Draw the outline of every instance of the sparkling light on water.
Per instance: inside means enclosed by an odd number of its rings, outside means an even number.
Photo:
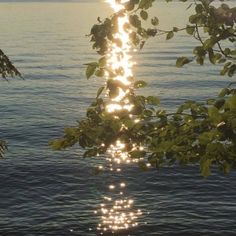
[[[113,232],[113,233],[119,230],[123,230],[128,229],[132,227],[136,227],[138,224],[136,221],[138,217],[138,216],[142,215],[142,213],[140,209],[133,211],[132,209],[134,201],[131,199],[120,199],[113,201],[113,199],[108,197],[104,197],[104,200],[106,200],[106,204],[101,204],[101,208],[100,210],[102,214],[102,220],[100,224],[98,225],[97,230],[104,232],[109,231]]]
[[[101,215],[101,221],[96,229],[102,233],[106,232],[110,232],[114,233],[121,230],[126,230],[138,226],[137,218],[142,215],[142,211],[139,209],[134,211],[134,200],[131,198],[126,196],[125,189],[126,191],[127,184],[124,180],[119,183],[113,183],[108,186],[109,193],[108,196],[104,196],[104,203],[100,205],[100,210],[94,212]],[[126,145],[119,140],[117,140],[115,144],[111,145],[108,151],[109,157],[108,155],[107,160],[110,164],[110,172],[121,172],[122,165],[131,163],[137,160],[130,158],[129,154],[125,150]],[[134,147],[136,149],[135,144]]]
[[[115,39],[121,43],[118,47],[116,43],[111,43],[109,46],[109,50],[107,54],[107,63],[111,71],[116,71],[121,69],[123,73],[113,78],[113,80],[118,81],[123,85],[122,88],[119,88],[119,92],[117,96],[111,99],[110,103],[107,106],[107,112],[113,113],[116,111],[125,110],[132,111],[133,105],[126,98],[125,104],[119,103],[124,99],[126,95],[130,93],[130,86],[132,86],[132,82],[133,76],[132,68],[134,64],[132,61],[132,56],[129,54],[133,51],[130,41],[129,34],[131,31],[126,29],[125,25],[129,25],[129,18],[127,14],[123,14],[125,15],[118,17],[118,28],[117,32],[114,36]],[[119,4],[118,1],[114,0],[106,0],[111,6],[115,12],[123,9],[124,7],[122,3],[128,2],[121,0]],[[107,73],[107,79],[109,76]]]
[[[122,70],[122,75],[118,75],[112,78],[114,80],[122,84],[121,88],[118,89],[119,92],[117,96],[109,100],[106,106],[106,110],[110,113],[114,113],[115,118],[115,112],[125,110],[131,112],[134,106],[126,97],[126,95],[130,94],[130,90],[133,85],[132,83],[133,79],[133,74],[132,69],[134,64],[132,61],[131,53],[133,49],[130,42],[129,35],[132,31],[125,30],[125,25],[129,25],[129,18],[127,14],[124,14],[118,18],[118,31],[113,37],[120,42],[119,46],[115,43],[111,43],[109,46],[109,50],[107,54],[107,63],[111,71],[115,71]],[[104,196],[104,203],[100,204],[100,209],[94,213],[101,215],[101,221],[98,225],[97,230],[102,234],[107,232],[112,233],[122,230],[127,230],[138,225],[137,219],[143,212],[139,209],[134,211],[134,200],[126,195],[125,191],[127,184],[123,181],[117,184],[112,183],[108,185],[109,196]],[[122,172],[121,165],[137,162],[137,160],[131,158],[126,150],[126,144],[119,140],[118,140],[108,148],[108,155],[107,160],[109,164],[109,170],[112,172]],[[128,2],[128,0],[107,0],[115,12],[117,12],[125,8],[122,3]],[[134,144],[133,145],[133,150],[141,150],[143,149]],[[109,79],[109,73],[106,73],[107,79]],[[134,120],[135,124],[139,122],[139,120]],[[124,125],[122,128],[126,128]],[[101,170],[104,167],[100,167]]]

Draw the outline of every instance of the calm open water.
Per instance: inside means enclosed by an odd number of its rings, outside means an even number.
[[[135,201],[135,207],[143,210],[144,214],[139,220],[141,225],[130,232],[121,233],[116,235],[129,235],[142,236],[147,235],[176,236],[219,235],[230,236],[236,235],[236,173],[224,176],[215,171],[213,175],[207,179],[200,178],[198,167],[178,168],[165,168],[160,171],[142,172],[136,167],[129,167],[120,175],[114,175],[111,179],[109,172],[95,177],[91,173],[92,166],[100,160],[81,159],[82,151],[78,146],[64,152],[52,152],[47,144],[49,140],[62,135],[64,126],[73,124],[84,116],[86,109],[96,94],[96,88],[104,82],[95,78],[87,82],[84,75],[84,63],[95,60],[96,55],[90,48],[86,35],[98,16],[104,17],[112,13],[105,3],[93,3],[89,1],[82,3],[0,3],[0,46],[25,76],[25,80],[0,81],[0,110],[1,114],[0,131],[1,137],[8,141],[9,149],[6,159],[0,160],[0,236],[68,235],[91,236],[96,234],[95,228],[100,219],[92,213],[102,201],[102,195],[107,193],[105,182],[126,179],[128,183],[128,193]],[[209,65],[202,67],[191,65],[183,69],[175,69],[175,57],[182,55],[190,55],[194,42],[188,37],[179,35],[178,39],[165,42],[162,37],[151,41],[143,51],[134,56],[138,65],[135,69],[136,76],[149,82],[149,87],[143,91],[144,94],[151,93],[160,96],[164,107],[172,109],[179,103],[187,99],[200,99],[216,96],[219,89],[227,85],[229,79],[218,76],[218,68]],[[187,5],[176,3],[168,4],[160,2],[152,12],[160,17],[163,29],[174,25],[181,26],[185,21],[184,13]]]

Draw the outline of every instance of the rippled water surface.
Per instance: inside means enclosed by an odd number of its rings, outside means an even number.
[[[123,232],[116,235],[133,235],[137,236],[150,235],[174,236],[217,235],[236,235],[236,175],[233,173],[227,176],[220,175],[217,171],[206,180],[199,176],[198,167],[180,168],[165,168],[160,171],[141,173],[137,167],[129,167],[120,175],[109,176],[105,173],[96,177],[91,174],[92,165],[100,160],[81,159],[82,151],[78,146],[64,152],[52,152],[47,144],[49,140],[62,135],[64,126],[73,124],[85,115],[86,108],[96,94],[96,88],[104,82],[95,78],[87,82],[84,75],[84,63],[94,60],[97,56],[90,48],[86,35],[98,16],[104,17],[112,13],[105,3],[91,3],[87,1],[83,3],[0,3],[0,11],[1,47],[25,76],[25,80],[0,81],[0,110],[1,114],[0,131],[1,137],[8,141],[9,149],[6,159],[0,161],[0,236],[69,235],[85,236],[96,235],[95,229],[99,220],[93,213],[102,200],[102,195],[106,193],[105,183],[122,179],[128,180],[128,193],[135,201],[135,206],[142,209],[144,214],[140,219],[140,226],[130,232]],[[158,38],[148,43],[143,51],[133,56],[138,64],[135,69],[136,76],[149,82],[149,87],[143,90],[143,94],[152,93],[161,97],[163,106],[171,110],[182,101],[188,99],[202,99],[216,96],[219,89],[227,85],[229,79],[218,76],[218,68],[209,65],[202,67],[191,65],[183,69],[178,69],[174,67],[176,57],[180,55],[189,55],[195,42],[183,35],[179,35],[177,39],[167,42],[162,38]],[[176,3],[168,4],[160,3],[151,11],[160,17],[163,28],[183,25],[185,21],[184,13],[187,5]]]

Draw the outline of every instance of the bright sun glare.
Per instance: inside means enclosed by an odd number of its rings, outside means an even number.
[[[127,29],[126,25],[130,25],[128,14],[124,14],[118,17],[118,29],[113,38],[122,43],[118,46],[114,43],[110,43],[107,55],[107,63],[112,72],[122,69],[123,73],[112,78],[113,80],[118,81],[122,84],[122,88],[117,89],[119,92],[117,96],[109,100],[106,106],[106,110],[110,113],[115,113],[124,110],[131,112],[133,108],[133,104],[125,97],[130,93],[130,89],[133,85],[131,81],[133,77],[133,65],[131,53],[133,49],[131,45],[129,35],[132,31]],[[140,209],[136,210],[133,210],[133,200],[125,196],[125,192],[126,182],[122,182],[118,184],[111,183],[108,188],[110,192],[108,196],[104,196],[104,203],[101,204],[99,212],[95,210],[95,214],[101,213],[101,221],[97,228],[100,232],[101,235],[106,232],[113,232],[120,230],[124,230],[138,226],[137,219],[142,213]],[[126,150],[126,144],[119,140],[117,140],[108,150],[108,157],[106,158],[109,164],[109,170],[119,172],[121,171],[121,165],[137,161],[134,159],[130,158],[129,154]],[[106,0],[106,2],[110,4],[115,13],[125,8],[122,4],[127,2],[130,0]],[[135,143],[132,150],[142,150],[142,147],[138,147]],[[110,79],[107,72],[106,79]],[[138,123],[137,119],[133,122]],[[102,165],[100,169],[104,169]],[[131,113],[129,117],[132,117]],[[125,126],[121,128],[125,128]]]
[[[125,30],[125,26],[129,24],[129,19],[127,14],[122,15],[124,16],[118,18],[118,31],[113,37],[122,43],[119,47],[115,43],[111,43],[109,49],[107,56],[108,61],[108,65],[113,72],[117,70],[122,69],[123,73],[122,75],[117,75],[114,79],[124,85],[128,89],[119,88],[119,92],[117,96],[111,100],[111,101],[106,107],[108,112],[112,113],[116,111],[125,110],[132,111],[133,106],[127,99],[124,105],[119,104],[125,97],[130,91],[129,87],[132,84],[130,80],[133,76],[132,69],[133,65],[132,58],[130,54],[132,50],[130,43],[129,35],[129,31]],[[122,0],[118,3],[120,1],[114,0],[106,0],[111,6],[116,13],[121,10],[125,7],[121,4],[127,2],[127,0]],[[108,73],[107,76],[108,79]]]

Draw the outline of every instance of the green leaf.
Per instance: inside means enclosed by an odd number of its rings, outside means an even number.
[[[189,63],[192,61],[186,57],[181,57],[177,59],[176,63],[176,67],[180,68],[184,66],[184,65]]]
[[[186,9],[187,10],[191,8],[193,4],[192,2]]]
[[[219,99],[215,102],[214,106],[219,110],[223,107],[225,103],[225,99]]]
[[[105,67],[106,65],[106,61],[107,63],[105,55],[103,58],[102,56],[99,60],[99,66],[101,67]]]
[[[189,26],[189,24],[186,28],[186,32],[190,35],[193,35],[194,31],[195,31],[195,27],[193,26]]]
[[[228,174],[231,170],[231,165],[229,163],[225,161],[222,165],[223,170],[224,174]]]
[[[194,48],[193,53],[198,56],[201,57],[205,56],[206,55],[206,51],[202,46],[198,46]]]
[[[106,87],[100,87],[97,92],[97,94],[96,98],[97,98],[101,95],[105,88]]]
[[[105,70],[103,69],[98,69],[100,70],[96,70],[95,75],[98,77],[103,77],[105,74]]]
[[[226,61],[226,59],[224,58],[222,58],[222,54],[218,53],[214,53],[214,61],[217,62],[218,60],[218,63],[222,63]]]
[[[97,62],[91,62],[93,63],[85,64],[86,66],[87,64],[86,75],[87,79],[88,79],[93,75],[94,75],[95,72],[98,67],[99,66]]]
[[[151,22],[153,26],[157,26],[159,23],[159,19],[157,17],[153,17],[155,18],[152,18]]]
[[[132,11],[135,7],[135,6],[134,2],[130,1],[126,3],[125,6],[126,10],[128,11]]]
[[[132,119],[128,118],[130,119],[127,118],[126,119],[122,119],[122,122],[126,127],[131,128],[135,125],[135,123]]]
[[[145,81],[141,80],[137,81],[134,83],[134,88],[139,89],[137,88],[142,88],[147,86],[147,83]]]
[[[203,4],[197,4],[195,8],[195,11],[200,14],[200,12],[201,14],[204,9],[202,5]]]
[[[208,114],[211,119],[213,122],[213,123],[217,124],[221,122],[222,121],[221,118],[221,114],[220,114],[218,109],[214,106],[214,107],[209,108],[208,110]]]
[[[144,111],[143,109],[142,115],[145,117],[149,117],[153,116],[153,111],[151,110],[145,109]]]
[[[147,29],[146,32],[147,36],[155,37],[157,34],[157,29]]]
[[[173,32],[178,32],[179,30],[179,28],[177,27],[173,27]]]
[[[236,48],[235,50],[231,50],[230,55],[235,56],[236,56]]]
[[[130,35],[130,39],[132,43],[136,46],[139,45],[140,41],[140,39],[137,34],[136,32],[132,32]]]
[[[139,4],[139,7],[137,8],[142,9],[146,9],[146,10],[152,6],[152,3],[156,0],[141,0]]]
[[[141,26],[141,22],[138,16],[139,15],[130,15],[129,18],[130,24],[136,28],[140,28]]]
[[[168,32],[168,33],[166,37],[166,40],[168,40],[174,37],[174,33],[175,32],[172,31]]]
[[[227,62],[226,61],[226,59],[224,58],[222,58],[218,60],[218,62],[219,64]]]
[[[230,89],[226,88],[224,88],[224,90],[223,88],[218,96],[221,98],[225,97],[226,95],[230,94]]]
[[[49,144],[53,150],[58,151],[62,149],[63,149],[63,140],[59,139],[55,139],[57,140],[50,141]]]
[[[210,143],[215,139],[218,134],[218,131],[214,129],[210,130],[212,131],[203,132],[203,133],[199,135],[198,140],[199,138],[199,143],[202,145],[206,145]]]
[[[206,100],[207,105],[214,105],[214,104],[216,100],[214,99],[207,99],[207,102]]]
[[[228,76],[231,77],[235,74],[236,68],[236,64],[234,64],[230,66],[228,72]]]
[[[135,150],[133,152],[132,150],[129,154],[131,158],[135,159],[139,159],[145,156],[146,152],[145,151]]]
[[[236,109],[236,95],[233,95],[233,96],[229,98],[227,102],[229,107],[230,107],[230,109],[235,111]]]
[[[189,22],[192,24],[196,24],[197,20],[197,15],[191,15],[189,18]]]
[[[89,157],[95,157],[97,154],[98,153],[96,149],[90,149],[86,151],[85,151],[83,155],[84,158]]]
[[[143,20],[147,20],[148,18],[148,13],[146,11],[142,10],[140,13],[140,15]]]
[[[221,70],[220,75],[222,75],[222,76],[226,74],[229,69],[228,67],[225,67]]]
[[[204,63],[204,57],[199,56],[199,57],[196,58],[196,62],[201,65],[205,64]]]
[[[140,44],[140,49],[143,49],[144,45],[145,45],[146,41],[142,41]]]
[[[148,169],[147,164],[145,162],[142,161],[138,162],[138,164],[139,168],[143,171],[147,171]]]
[[[225,56],[226,55],[230,55],[231,54],[231,50],[229,48],[225,48],[224,51]]]
[[[212,38],[208,38],[210,39],[205,40],[203,44],[204,49],[208,49],[213,47],[215,43],[215,40]]]
[[[209,59],[212,64],[215,64],[216,62],[216,60],[214,52],[212,48],[209,48],[208,51]]]
[[[158,97],[152,96],[148,96],[147,99],[147,104],[151,105],[155,105],[155,106],[160,104],[160,99]]]
[[[210,168],[212,161],[210,159],[202,158],[201,162],[200,163],[201,174],[205,177],[208,177],[211,173]]]

